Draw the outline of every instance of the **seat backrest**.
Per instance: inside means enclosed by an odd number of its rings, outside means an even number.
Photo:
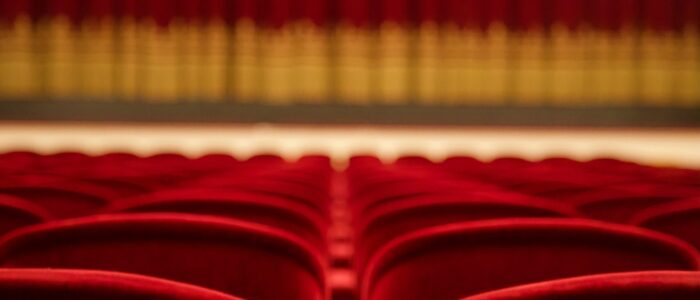
[[[533,198],[524,199],[501,197],[497,194],[483,193],[475,193],[471,195],[431,195],[411,197],[388,203],[369,212],[356,227],[356,255],[358,267],[364,264],[365,260],[381,246],[400,235],[413,231],[434,226],[458,222],[503,218],[526,217],[578,217],[576,211],[565,204]]]
[[[0,236],[18,228],[35,224],[45,222],[51,219],[50,214],[41,207],[32,203],[12,196],[0,194]]]
[[[566,200],[566,202],[577,206],[579,211],[595,219],[611,222],[620,223],[627,223],[633,215],[640,211],[652,206],[672,201],[678,198],[671,194],[659,193],[633,192],[613,190],[600,189],[589,192],[581,193]]]
[[[353,196],[352,208],[356,215],[362,215],[369,211],[375,207],[394,201],[399,201],[407,197],[435,194],[455,194],[470,193],[475,190],[486,191],[492,191],[497,189],[479,182],[463,181],[435,180],[416,179],[414,180],[390,183],[378,187],[371,192],[367,192],[360,196]]]
[[[649,270],[698,270],[700,266],[700,255],[690,245],[670,236],[630,226],[617,225],[582,219],[518,218],[456,223],[421,230],[400,237],[379,250],[369,263],[366,271],[362,274],[363,282],[361,287],[364,300],[393,299],[415,300],[422,299],[455,299],[501,288],[559,278],[617,272],[625,272]]]
[[[53,222],[20,229],[9,234],[0,243],[0,266],[7,268],[67,268],[118,271],[158,277],[197,285],[250,299],[270,300],[275,299],[300,299],[309,300],[322,299],[326,296],[325,281],[325,268],[318,255],[311,246],[291,234],[266,226],[223,218],[196,215],[167,213],[103,215]]]
[[[631,224],[651,229],[672,235],[682,239],[691,244],[700,250],[700,197],[680,200],[652,207],[639,213],[631,220]]]
[[[118,199],[124,197],[129,197],[150,192],[150,188],[144,185],[139,184],[136,182],[128,180],[115,178],[110,178],[103,176],[97,176],[94,174],[89,174],[84,176],[81,176],[80,180],[86,182],[107,188],[113,190],[117,193],[119,197],[114,199]]]
[[[328,195],[318,190],[306,186],[267,178],[236,178],[236,179],[224,177],[208,177],[191,182],[190,186],[202,188],[212,188],[227,189],[233,191],[252,192],[279,197],[283,197],[292,201],[296,201],[316,209],[320,212],[325,213],[329,204]]]
[[[0,182],[0,193],[14,196],[36,204],[44,208],[53,216],[57,218],[65,218],[88,215],[93,213],[104,206],[113,198],[118,196],[115,192],[92,184],[73,181],[46,180],[41,180],[36,182],[16,180],[18,181],[6,181]]]
[[[90,300],[94,299],[111,300],[120,300],[124,299],[141,300],[174,299],[183,300],[237,300],[238,298],[219,292],[187,284],[152,277],[116,272],[61,269],[1,269],[0,274],[0,294],[4,300]]]
[[[670,271],[648,271],[642,272],[617,273],[587,276],[548,281],[514,287],[485,293],[463,299],[464,300],[494,300],[498,299],[541,300],[555,300],[559,299],[576,300],[592,299],[603,300],[631,299],[646,300],[666,299],[671,300],[691,300],[700,299],[700,272]]]
[[[253,193],[204,189],[177,189],[156,192],[118,202],[105,209],[104,213],[137,212],[165,212],[188,213],[226,217],[267,225],[293,233],[316,246],[318,250],[326,250],[326,230],[328,221],[321,218],[316,211],[304,205],[285,199]]]

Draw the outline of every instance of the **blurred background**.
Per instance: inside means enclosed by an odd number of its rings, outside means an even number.
[[[636,132],[667,130],[694,134],[700,122],[700,0],[211,0],[0,0],[0,117],[3,130],[14,130],[23,122],[40,122],[56,128],[56,121],[167,124],[190,127],[212,122],[222,126],[266,123],[268,127],[298,124],[309,130],[320,130],[319,124],[333,124],[352,131],[379,125],[420,125],[444,134],[446,125],[473,131],[485,125],[489,133],[516,132],[535,126],[537,131],[560,131],[572,126],[599,131],[622,130],[621,139],[631,127]],[[664,147],[653,138],[649,144]]]

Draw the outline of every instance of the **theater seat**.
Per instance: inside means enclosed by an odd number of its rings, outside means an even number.
[[[379,250],[361,276],[362,280],[361,291],[363,300],[401,299],[406,300],[442,300],[455,299],[501,288],[553,279],[616,272],[625,272],[651,270],[698,270],[700,266],[700,255],[689,245],[680,240],[663,234],[628,226],[616,225],[581,219],[521,218],[455,223],[421,230],[402,236]]]
[[[35,224],[45,222],[51,219],[50,214],[41,207],[32,203],[12,196],[0,194],[0,236],[1,236],[13,230],[21,227]]]
[[[137,212],[165,212],[188,213],[226,217],[246,221],[268,225],[294,234],[316,246],[318,250],[325,251],[327,246],[325,237],[328,221],[321,218],[317,212],[307,206],[283,198],[263,195],[255,193],[204,189],[177,189],[161,191],[120,201],[105,209],[104,213]]]
[[[595,219],[611,222],[622,223],[628,223],[633,215],[649,207],[678,199],[678,196],[670,192],[627,191],[611,189],[597,189],[589,192],[581,193],[566,199],[565,201],[578,207],[579,211]]]
[[[509,299],[528,300],[582,300],[586,299],[609,300],[627,299],[644,300],[655,300],[659,299],[672,300],[693,300],[700,299],[700,272],[666,271],[649,271],[643,272],[616,273],[578,277],[535,283],[485,293],[462,299],[466,300],[505,300]]]
[[[356,215],[362,215],[374,207],[393,201],[398,201],[406,197],[425,195],[444,194],[458,194],[471,193],[474,191],[502,191],[499,189],[479,182],[439,180],[422,179],[418,180],[408,180],[383,184],[375,187],[374,189],[365,189],[360,193],[353,195],[352,209]]]
[[[193,187],[227,189],[233,191],[253,192],[261,194],[282,197],[298,202],[313,208],[324,214],[327,212],[328,201],[328,195],[322,192],[307,186],[266,178],[250,178],[243,176],[235,178],[220,176],[199,179],[188,183],[187,185]]]
[[[52,222],[20,229],[9,234],[0,241],[0,268],[62,268],[118,271],[158,277],[197,285],[253,300],[291,299],[310,300],[324,299],[326,294],[325,281],[325,269],[318,255],[312,247],[291,234],[266,226],[223,218],[187,214],[147,213],[141,214],[103,215]]]
[[[651,229],[669,234],[680,238],[690,243],[700,250],[700,198],[690,198],[676,201],[652,207],[646,210],[642,211],[631,220],[631,224]]]
[[[191,285],[157,278],[125,273],[100,271],[59,269],[1,269],[0,274],[0,296],[5,300],[91,300],[95,299],[108,300],[121,300],[125,299],[136,300],[235,300],[239,298],[222,293]]]
[[[139,184],[139,181],[119,178],[111,178],[108,176],[92,174],[87,174],[80,177],[78,180],[107,188],[115,191],[119,195],[114,199],[118,199],[122,197],[128,197],[151,192],[151,188],[144,184]]]
[[[67,218],[91,214],[104,206],[112,199],[119,196],[112,191],[91,184],[73,181],[57,180],[46,180],[42,179],[37,181],[11,180],[6,180],[0,181],[0,193],[14,196],[28,201],[38,205],[44,208],[53,216],[57,218]]]
[[[499,194],[489,193],[474,193],[470,195],[430,195],[410,197],[405,198],[400,201],[389,202],[377,207],[362,218],[356,229],[356,259],[358,266],[362,266],[367,258],[380,247],[396,237],[409,232],[433,226],[459,222],[502,218],[525,217],[578,217],[577,212],[573,208],[561,203],[532,198],[527,199],[503,197]]]

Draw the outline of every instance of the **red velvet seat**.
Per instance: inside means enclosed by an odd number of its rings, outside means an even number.
[[[248,164],[265,165],[280,165],[286,162],[285,158],[277,154],[271,153],[259,153],[248,158],[248,159],[243,162]]]
[[[317,190],[321,190],[321,192],[326,192],[332,172],[324,168],[320,169],[295,166],[296,167],[274,168],[270,170],[260,171],[253,173],[247,170],[234,170],[228,173],[218,174],[214,175],[209,183],[229,181],[230,182],[236,181],[241,182],[249,182],[253,180],[270,181],[279,181],[300,186],[306,190],[312,189],[308,193],[315,193],[310,196],[316,198],[324,196],[319,194]]]
[[[364,198],[387,185],[409,182],[415,182],[422,178],[416,178],[413,176],[397,176],[394,174],[384,174],[381,172],[366,172],[368,173],[357,176],[348,176],[349,180],[349,188],[353,198]]]
[[[86,167],[90,165],[91,157],[83,153],[77,152],[70,152],[61,152],[38,156],[35,160],[35,164],[32,169],[41,171],[41,172],[53,174],[58,174],[68,176],[81,172]]]
[[[638,175],[643,174],[645,167],[639,164],[614,158],[598,158],[585,162],[585,167],[591,170],[602,172],[619,174],[628,175]]]
[[[512,156],[503,156],[492,159],[489,163],[490,167],[495,168],[517,168],[526,167],[531,165],[535,162],[520,157]]]
[[[107,213],[118,212],[170,212],[189,213],[227,217],[271,226],[292,233],[316,246],[318,250],[326,251],[326,229],[329,221],[320,217],[316,211],[304,205],[286,199],[252,193],[215,190],[207,189],[176,189],[174,190],[166,190],[131,198],[115,203],[103,211]]]
[[[651,207],[638,213],[630,222],[632,224],[662,232],[678,237],[690,243],[700,250],[700,197],[680,200]]]
[[[41,157],[37,153],[29,151],[12,151],[8,152],[0,153],[0,170],[5,170],[6,167],[10,170],[18,170],[24,168],[30,167],[34,165],[38,157]]]
[[[115,199],[123,197],[128,197],[140,194],[144,194],[152,191],[151,187],[141,183],[137,180],[122,178],[113,178],[108,176],[91,174],[86,176],[81,176],[78,180],[113,190],[119,195]]]
[[[53,216],[60,218],[64,218],[87,215],[93,213],[107,204],[110,200],[118,197],[119,193],[109,189],[96,185],[77,181],[57,180],[46,180],[42,179],[37,181],[16,179],[18,180],[6,180],[0,181],[0,193],[14,196],[31,202],[43,207]]]
[[[475,193],[471,195],[432,195],[409,197],[377,207],[366,214],[356,226],[356,260],[360,267],[364,264],[365,260],[381,246],[395,238],[409,232],[429,227],[457,222],[502,218],[525,217],[575,217],[579,216],[573,208],[564,204],[533,198],[524,199],[518,198],[500,197],[496,194],[482,193],[484,194]]]
[[[397,158],[394,162],[395,165],[401,165],[407,167],[420,167],[433,166],[436,164],[429,159],[423,156],[419,155],[404,155]]]
[[[322,154],[306,154],[302,156],[297,160],[297,163],[307,164],[325,168],[330,169],[332,169],[331,164],[332,164],[332,160],[331,159],[328,155]]]
[[[11,196],[0,194],[0,236],[15,229],[22,227],[39,223],[45,222],[51,219],[49,213],[39,206],[30,202]]]
[[[191,182],[187,185],[192,187],[213,188],[222,188],[234,191],[252,192],[286,198],[312,207],[324,214],[326,213],[329,200],[327,194],[309,187],[287,182],[272,179],[239,177],[234,179],[234,178],[215,176]]]
[[[199,164],[212,165],[218,165],[226,167],[237,165],[240,162],[236,158],[228,154],[224,153],[209,153],[198,157],[195,159]]]
[[[511,180],[516,181],[508,184],[508,189],[531,195],[546,197],[559,200],[564,199],[569,196],[599,188],[605,186],[627,182],[632,180],[623,176],[616,176],[609,174],[603,174],[577,169],[562,169],[543,166],[539,168],[531,168],[527,170],[521,170],[517,173],[510,173]]]
[[[678,199],[679,195],[674,195],[672,191],[654,193],[646,191],[628,191],[613,189],[599,189],[588,192],[580,193],[565,200],[570,203],[578,207],[579,211],[593,218],[610,222],[623,223],[627,223],[633,215],[646,208]]]
[[[682,185],[690,187],[700,188],[700,170],[685,169],[679,168],[664,168],[657,171],[650,179],[655,182],[662,183],[672,184],[677,185]]]
[[[368,166],[366,165],[374,166],[381,165],[382,163],[381,159],[375,155],[371,154],[353,154],[348,160],[349,166],[353,167],[356,166]]]
[[[103,215],[53,222],[19,229],[7,235],[0,242],[0,266],[6,268],[64,268],[109,270],[153,276],[198,285],[253,300],[293,299],[308,300],[325,299],[327,293],[325,286],[325,268],[318,255],[310,245],[283,231],[257,224],[216,217],[182,214],[153,213],[145,214]]]
[[[655,300],[659,299],[676,300],[693,300],[700,299],[700,272],[668,271],[649,271],[645,272],[616,273],[578,277],[535,283],[485,293],[463,299],[464,300],[504,300],[508,299],[529,300],[582,300],[586,299],[609,300],[627,299],[644,300]]]
[[[219,292],[187,284],[146,276],[116,272],[84,270],[54,269],[0,269],[0,294],[3,300],[91,300],[95,299],[108,300],[121,300],[125,299],[138,300],[234,300],[238,298]]]
[[[385,184],[399,182],[414,181],[417,179],[425,179],[425,174],[417,174],[409,169],[405,169],[400,171],[387,166],[379,165],[381,166],[371,166],[359,167],[354,169],[348,168],[347,175],[350,181],[350,188],[358,195],[372,190],[378,188]]]
[[[381,188],[377,188],[359,195],[355,195],[351,204],[353,211],[356,215],[362,215],[374,207],[386,203],[400,200],[406,197],[425,195],[470,193],[476,190],[481,191],[495,191],[499,189],[490,185],[471,181],[458,181],[422,179],[424,180],[413,180],[384,184]]]
[[[141,164],[136,161],[130,162],[108,162],[96,164],[90,168],[88,172],[74,178],[82,180],[114,180],[127,183],[141,189],[152,191],[178,182],[176,178],[171,177],[170,174],[162,174],[162,172]]]
[[[400,299],[405,300],[432,300],[455,299],[501,288],[559,278],[615,272],[625,272],[651,270],[700,270],[700,255],[690,245],[670,236],[634,227],[577,219],[501,219],[497,220],[456,223],[416,231],[398,238],[378,251],[362,275],[362,300]]]
[[[351,179],[366,174],[371,174],[372,170],[383,167],[382,161],[378,157],[371,155],[355,155],[350,157],[347,161],[347,165],[344,171],[345,175]]]
[[[93,157],[96,159],[94,160],[106,162],[123,163],[124,162],[138,160],[140,157],[133,153],[127,152],[109,152],[107,153],[101,154]]]

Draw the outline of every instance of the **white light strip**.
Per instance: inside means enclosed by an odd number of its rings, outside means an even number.
[[[323,153],[341,161],[354,154],[376,154],[387,161],[406,154],[420,154],[437,161],[449,155],[469,155],[486,160],[501,156],[518,156],[530,159],[539,159],[550,156],[565,156],[582,160],[598,157],[613,157],[650,164],[700,167],[700,130],[650,129],[591,129],[459,127],[308,126],[260,125],[175,125],[44,123],[0,123],[0,151],[31,150],[43,153],[51,153],[61,151],[80,151],[91,154],[96,154],[114,151],[127,151],[142,155],[147,155],[160,152],[178,152],[192,157],[211,152],[229,153],[242,158],[258,153],[277,153],[290,158],[294,158],[306,153]]]

